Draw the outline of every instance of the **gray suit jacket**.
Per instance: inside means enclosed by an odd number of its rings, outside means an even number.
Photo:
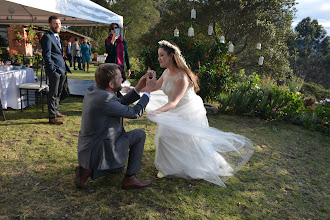
[[[106,170],[124,167],[128,156],[129,145],[128,138],[123,126],[123,118],[128,118],[133,119],[141,117],[149,100],[148,95],[143,95],[142,97],[133,90],[120,99],[112,93],[94,86],[88,89],[83,101],[81,129],[79,133],[78,144],[78,159],[79,165],[86,169],[93,170]],[[133,108],[128,105],[140,99],[138,103]]]
[[[81,53],[80,51],[81,49],[79,45],[78,41],[74,41],[72,45],[72,56],[81,57]]]

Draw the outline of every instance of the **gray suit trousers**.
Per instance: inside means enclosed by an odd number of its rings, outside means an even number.
[[[49,89],[47,101],[48,102],[48,106],[49,118],[51,118],[51,119],[56,117],[56,113],[59,113],[59,106],[60,98],[63,88],[66,76],[67,75],[55,72],[54,73],[48,74],[49,82]]]
[[[140,171],[141,167],[141,163],[143,154],[144,147],[146,136],[145,131],[141,129],[136,129],[131,131],[127,132],[127,134],[129,141],[129,153],[127,166],[126,175],[130,176],[135,174]],[[93,170],[92,177],[91,177],[93,180],[102,176],[103,176],[114,173],[120,173],[125,168],[123,167],[119,168],[110,170]]]

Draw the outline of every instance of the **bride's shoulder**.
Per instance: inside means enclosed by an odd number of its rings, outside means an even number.
[[[162,76],[164,76],[168,74],[168,69],[165,69],[162,74]]]
[[[188,79],[187,74],[185,74],[185,73],[180,71],[177,75],[176,78],[177,76],[177,80],[183,79],[186,80]]]

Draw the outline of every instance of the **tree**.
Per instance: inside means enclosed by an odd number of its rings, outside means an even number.
[[[150,27],[154,26],[159,20],[159,12],[156,10],[154,2],[151,0],[143,0],[145,1],[137,0],[118,0],[109,8],[113,11],[123,16],[124,18],[124,33],[125,39],[128,43],[129,53],[134,56],[136,56],[140,50],[140,45],[138,44],[138,40],[142,35],[148,31]]]
[[[220,36],[225,35],[227,42],[230,41],[235,45],[235,54],[238,59],[238,64],[241,68],[245,68],[247,73],[251,73],[255,71],[261,71],[280,78],[291,72],[288,60],[289,56],[286,40],[291,34],[290,29],[293,16],[295,12],[295,0],[272,0],[268,1],[258,0],[242,0],[238,1],[224,0],[208,0],[192,1],[184,0],[178,1],[172,0],[167,2],[167,10],[163,10],[160,22],[146,34],[141,36],[141,41],[146,45],[150,44],[150,40],[153,40],[155,32],[162,30],[166,33],[172,34],[176,26],[180,31],[180,35],[187,35],[188,27],[193,26],[195,33],[195,38],[199,41],[204,42],[206,46],[218,41]],[[197,12],[197,19],[193,21],[190,17],[190,10],[194,7]],[[212,36],[208,36],[207,32],[209,24],[212,24],[215,30]],[[261,69],[258,65],[258,59],[262,54],[265,58],[264,64]],[[262,44],[262,51],[256,50],[256,44],[260,41]]]
[[[159,21],[159,12],[155,9],[153,0],[146,0],[142,1],[138,0],[118,0],[114,1],[102,0],[91,0],[94,2],[124,17],[124,37],[128,44],[128,48],[130,56],[136,56],[140,49],[137,43],[139,37],[144,33],[149,30],[149,28]],[[104,44],[105,40],[109,33],[108,29],[108,25],[98,27],[70,27],[70,29],[90,37],[93,39],[93,50],[101,54],[105,52],[105,48]]]
[[[289,60],[293,69],[295,73],[305,76],[305,80],[308,81],[315,82],[322,85],[326,88],[330,88],[330,39],[325,30],[321,25],[319,25],[317,20],[312,20],[309,16],[298,23],[295,29],[295,34],[288,42],[291,54],[294,59]]]

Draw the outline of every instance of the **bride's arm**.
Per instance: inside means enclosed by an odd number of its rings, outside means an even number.
[[[160,111],[165,112],[170,110],[176,107],[176,106],[183,96],[186,90],[189,85],[188,81],[184,78],[180,79],[175,82],[175,85],[172,96],[168,103],[162,107],[156,110],[156,111]]]

